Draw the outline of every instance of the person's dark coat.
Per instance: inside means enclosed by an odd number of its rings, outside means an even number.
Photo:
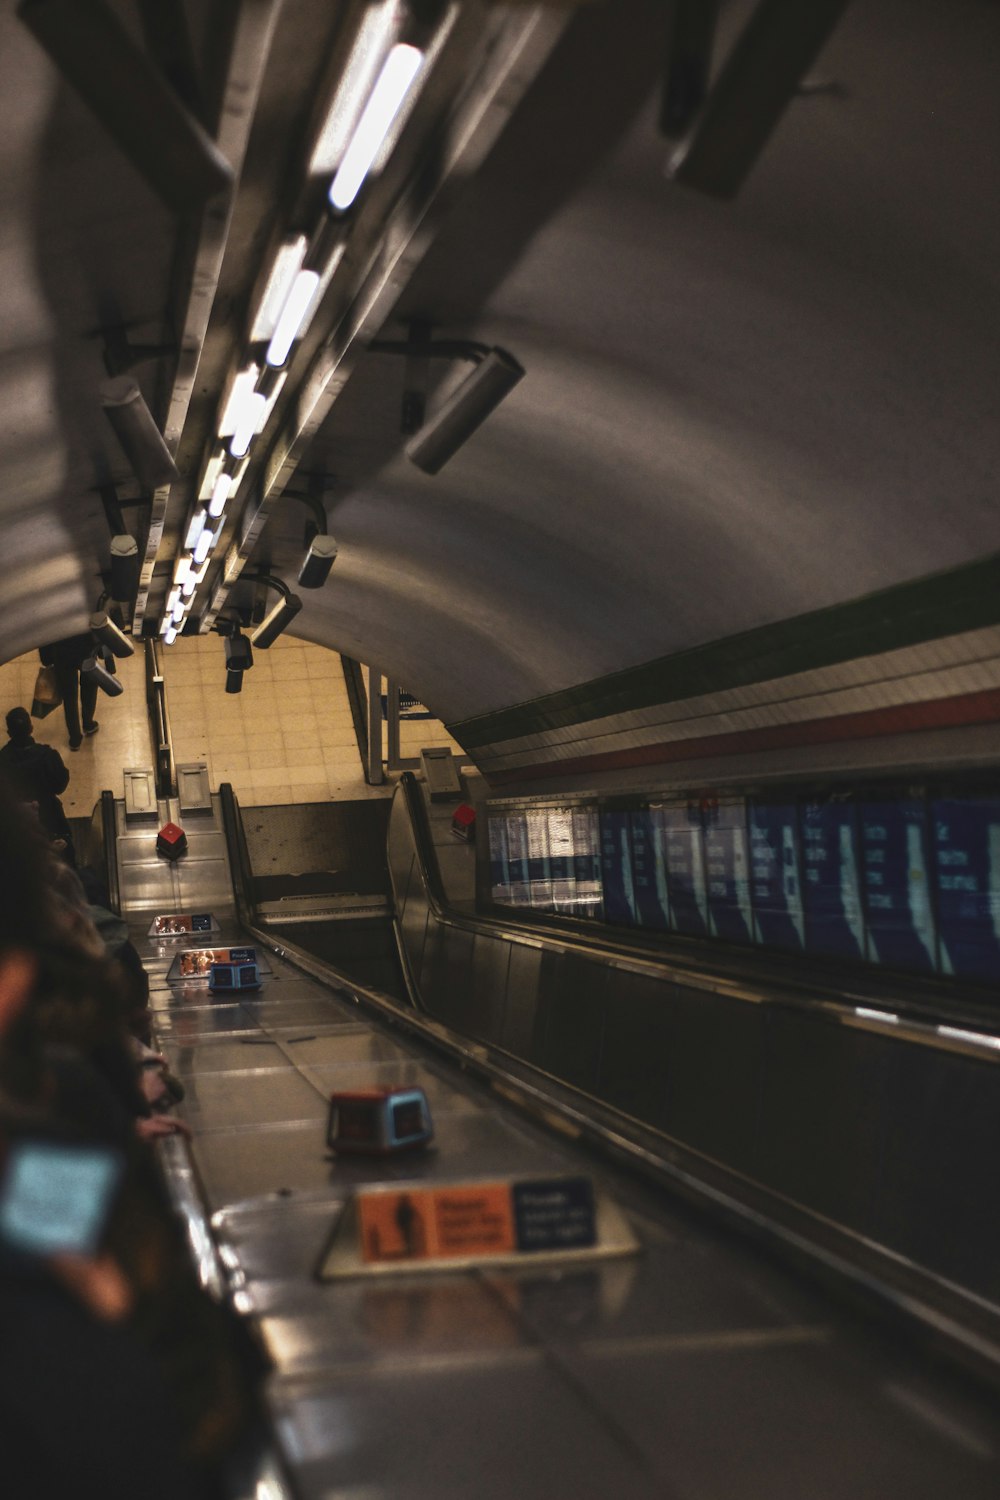
[[[25,743],[16,743],[12,740],[0,748],[0,768],[21,800],[37,803],[39,819],[49,838],[71,841],[71,831],[59,795],[68,786],[69,772],[59,753],[52,747],[30,739]]]

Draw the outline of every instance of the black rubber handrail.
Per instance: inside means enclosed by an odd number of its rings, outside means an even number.
[[[115,914],[121,915],[121,895],[117,851],[117,825],[114,794],[109,789],[101,792],[100,813],[104,875],[110,908]]]
[[[253,877],[242,819],[233,787],[229,782],[222,782],[219,787],[220,810],[227,851],[232,886],[237,916],[241,924],[249,926],[255,923],[257,915],[257,907],[253,892]]]

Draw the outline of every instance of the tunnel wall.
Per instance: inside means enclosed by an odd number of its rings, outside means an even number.
[[[758,628],[447,726],[496,789],[622,785],[655,774],[663,786],[689,782],[694,774],[710,785],[739,774],[766,775],[868,768],[996,763],[1000,735],[1000,560],[996,556]]]

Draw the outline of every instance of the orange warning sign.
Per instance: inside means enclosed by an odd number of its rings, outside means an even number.
[[[507,1253],[515,1249],[515,1229],[510,1186],[504,1182],[437,1189],[361,1194],[359,1201],[361,1256],[366,1263],[465,1257]]]

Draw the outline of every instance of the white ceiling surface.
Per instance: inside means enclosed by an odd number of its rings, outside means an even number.
[[[997,191],[1000,138],[1000,7],[985,0],[855,0],[813,72],[843,88],[796,99],[736,202],[719,203],[668,182],[651,99],[592,172],[511,255],[484,275],[476,243],[500,214],[518,214],[520,172],[530,181],[532,154],[493,153],[427,253],[384,331],[399,338],[407,316],[433,317],[439,337],[471,336],[507,347],[527,368],[526,378],[437,477],[424,476],[401,455],[402,360],[365,353],[299,469],[332,474],[327,510],[342,550],[326,588],[303,596],[296,633],[380,666],[450,722],[1000,549],[996,477],[1000,461],[1000,196]],[[166,303],[167,217],[78,105],[55,93],[51,68],[7,7],[0,25],[0,87],[8,106],[2,158],[0,249],[1,659],[82,625],[107,527],[89,488],[102,464],[123,475],[96,398],[100,351],[81,335],[97,322],[97,293],[86,271],[100,259],[130,319],[156,319]],[[295,585],[306,511],[287,504],[268,523],[255,557]],[[615,42],[623,69],[651,45],[655,5],[628,2]],[[96,170],[118,173],[116,223],[88,209],[87,182]],[[594,58],[594,90],[617,64]],[[539,87],[559,89],[558,55]],[[52,111],[59,111],[59,151],[51,148]],[[483,237],[482,260],[500,253]],[[561,128],[579,124],[567,106]]]

